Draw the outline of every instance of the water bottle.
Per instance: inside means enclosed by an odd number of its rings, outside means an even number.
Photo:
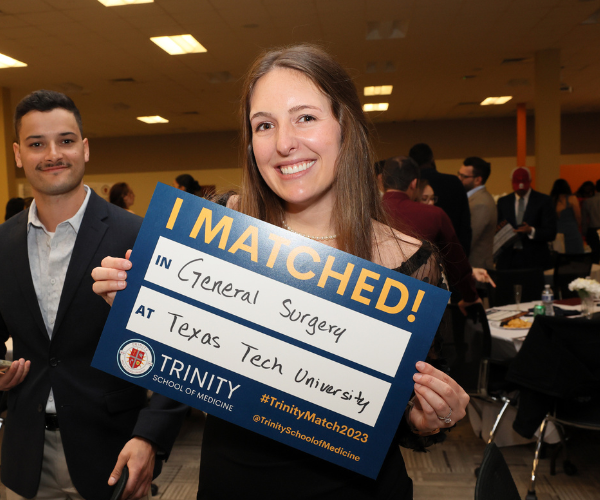
[[[546,284],[544,290],[542,294],[542,302],[546,309],[546,316],[554,316],[553,304],[554,298],[553,292],[549,284]]]

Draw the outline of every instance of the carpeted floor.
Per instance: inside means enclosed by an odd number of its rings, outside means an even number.
[[[450,433],[445,443],[436,446],[428,453],[417,453],[407,450],[403,451],[409,474],[413,479],[415,487],[415,500],[429,500],[433,499],[454,500],[473,499],[475,483],[474,469],[481,463],[485,443],[474,435],[467,418]],[[557,476],[549,476],[549,459],[542,460],[539,467],[537,484],[538,500],[600,500],[600,433],[578,431],[574,433],[570,445],[571,458],[580,470],[577,476],[567,476],[562,469],[562,457],[557,464]],[[182,430],[174,451],[161,476],[155,481],[159,486],[159,498],[166,500],[195,500],[198,477],[203,418],[201,413],[194,410]],[[529,485],[534,449],[534,444],[508,447],[501,449],[510,468],[522,498],[524,498]]]
[[[474,469],[481,463],[485,443],[474,435],[466,418],[449,435],[445,442],[432,448],[429,453],[417,453],[407,450],[403,450],[408,471],[415,484],[415,500],[464,500],[473,498],[475,483]],[[576,476],[567,476],[562,469],[562,454],[557,464],[557,476],[551,476],[549,472],[549,458],[540,462],[537,485],[538,500],[600,500],[600,434],[578,430],[573,432],[570,447],[571,460],[577,465],[579,472]],[[196,498],[204,417],[200,411],[193,410],[187,419],[168,462],[164,465],[162,475],[154,481],[159,487],[158,495],[153,498],[167,500],[192,500]],[[529,484],[534,448],[533,444],[500,448],[510,468],[522,498],[524,498]],[[2,499],[6,498],[2,487],[0,493]]]

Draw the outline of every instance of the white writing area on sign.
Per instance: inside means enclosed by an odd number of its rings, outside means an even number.
[[[408,331],[400,329],[285,284],[160,236],[144,280],[225,311],[247,320],[392,377],[395,375],[411,335]],[[288,267],[293,264],[288,258]]]
[[[300,348],[145,287],[141,287],[127,325],[127,329],[206,361],[370,426],[374,426],[390,388],[390,383]],[[202,374],[197,367],[184,368],[181,362],[177,365],[167,360],[173,367],[169,373],[165,373],[165,361],[158,359],[156,364],[165,374],[191,384],[199,384]]]

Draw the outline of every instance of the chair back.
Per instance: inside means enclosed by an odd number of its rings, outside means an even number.
[[[495,443],[492,442],[486,445],[483,459],[476,482],[474,500],[520,500],[520,496],[515,483],[508,466],[501,452]]]
[[[448,364],[450,371],[450,375],[467,393],[474,393],[478,391],[479,383],[479,373],[481,360],[491,356],[491,335],[486,313],[481,303],[471,305],[467,309],[467,316],[463,315],[457,305],[451,303],[448,307],[451,318],[451,328],[442,329],[443,342],[441,354]]]
[[[488,270],[489,275],[496,284],[496,288],[489,287],[489,295],[490,307],[496,307],[515,303],[514,296],[514,285],[519,283],[522,287],[522,291],[521,302],[527,302],[536,300],[540,300],[545,283],[543,269],[539,268],[533,269],[507,270]]]
[[[577,278],[583,278],[590,275],[593,261],[592,253],[586,254],[557,254],[554,270],[554,292],[555,298],[562,299],[570,298],[578,296],[576,291],[569,291],[568,284]]]
[[[536,316],[519,352],[509,367],[507,378],[511,381],[520,385],[553,397],[562,398],[571,398],[584,397],[600,394],[600,363],[598,363],[598,354],[600,350],[600,319],[571,318],[544,316]]]

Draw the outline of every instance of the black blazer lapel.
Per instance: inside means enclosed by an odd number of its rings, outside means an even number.
[[[28,209],[17,216],[20,218],[18,226],[9,234],[7,247],[13,249],[12,256],[13,260],[14,282],[18,283],[28,308],[37,326],[45,339],[49,341],[47,330],[43,320],[33,282],[31,272],[28,254],[27,236]]]
[[[109,215],[106,206],[106,202],[92,191],[76,240],[65,279],[56,318],[53,334],[59,331],[60,325],[70,304],[73,299],[81,281],[88,271],[88,267],[100,244],[108,227],[103,220]]]
[[[525,211],[523,220],[532,226],[536,226],[536,215],[539,209],[539,199],[536,191],[532,190],[530,194],[528,202]]]

